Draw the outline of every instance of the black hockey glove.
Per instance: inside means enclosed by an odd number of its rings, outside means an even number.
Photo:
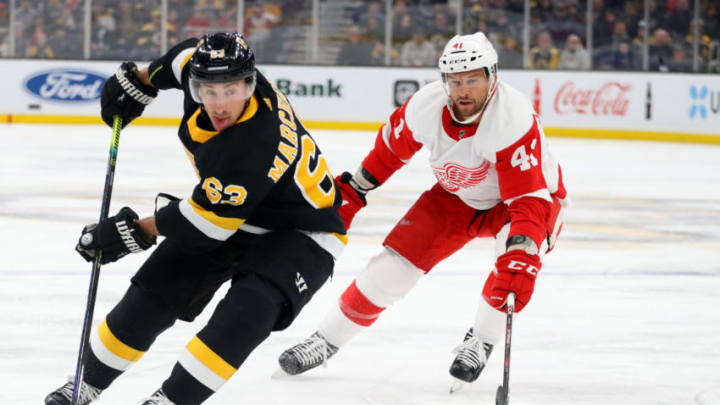
[[[138,215],[130,208],[124,207],[115,216],[107,218],[99,224],[91,224],[84,227],[78,243],[74,249],[87,261],[93,261],[99,249],[102,249],[101,265],[114,262],[130,253],[138,253],[146,250],[156,243],[156,236],[150,238],[143,234],[137,223]]]
[[[113,123],[113,117],[118,114],[122,119],[122,126],[123,128],[133,120],[141,115],[146,105],[150,104],[158,94],[157,89],[145,85],[141,83],[137,75],[138,69],[135,63],[131,62],[123,62],[116,73],[107,79],[102,90],[101,97],[101,115],[104,122],[108,125],[112,127]]]

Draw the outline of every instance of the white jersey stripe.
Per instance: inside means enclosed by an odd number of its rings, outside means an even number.
[[[171,63],[173,74],[179,84],[181,84],[181,74],[184,63],[188,56],[195,52],[195,48],[189,48],[182,51],[175,57]]]
[[[219,376],[207,367],[188,350],[186,348],[182,353],[178,361],[185,370],[204,385],[214,391],[216,391],[227,381]]]
[[[93,352],[100,362],[116,370],[124,371],[131,367],[135,362],[124,359],[111,352],[103,343],[100,338],[97,330],[91,334],[90,345]]]
[[[204,234],[209,237],[221,241],[226,241],[231,235],[235,233],[235,230],[231,230],[223,228],[212,223],[198,214],[190,204],[187,199],[183,199],[178,206],[181,213],[189,222]]]

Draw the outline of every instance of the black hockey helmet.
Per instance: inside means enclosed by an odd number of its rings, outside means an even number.
[[[249,48],[241,34],[237,33],[221,32],[223,33],[207,34],[198,42],[195,52],[189,61],[190,69],[189,86],[193,98],[197,103],[203,104],[201,95],[198,90],[200,85],[204,83],[223,83],[244,80],[248,91],[247,96],[251,95],[254,91],[256,80],[254,52]]]

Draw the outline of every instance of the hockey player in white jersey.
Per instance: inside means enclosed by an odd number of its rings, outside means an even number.
[[[530,300],[543,256],[553,248],[562,224],[562,211],[566,195],[559,166],[549,149],[539,119],[526,96],[497,78],[497,52],[482,32],[471,35],[456,36],[448,42],[438,63],[442,79],[425,85],[403,105],[395,110],[379,132],[374,146],[353,176],[347,171],[336,179],[342,191],[343,205],[340,212],[348,228],[356,212],[366,205],[365,194],[382,184],[424,146],[430,150],[429,162],[438,182],[420,197],[384,240],[382,252],[372,259],[331,308],[316,332],[307,339],[283,352],[279,359],[280,366],[288,374],[299,374],[324,363],[354,336],[374,323],[383,310],[406,295],[421,277],[475,237],[496,238],[495,263],[486,265],[490,273],[485,282],[473,326],[465,336],[464,342],[454,350],[457,354],[451,365],[450,374],[461,381],[472,382],[478,378],[495,343],[502,339],[505,323],[505,302],[509,292],[516,293],[515,311],[519,313]]]

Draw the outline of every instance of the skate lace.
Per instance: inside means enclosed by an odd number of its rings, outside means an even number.
[[[85,404],[97,398],[102,391],[101,389],[93,387],[83,381],[81,384],[77,400],[78,404]],[[69,399],[72,399],[73,394],[74,382],[74,377],[68,377],[69,382],[60,388],[60,393],[65,396]]]
[[[473,368],[477,368],[484,364],[487,360],[485,354],[485,350],[483,350],[481,355],[481,349],[482,342],[475,336],[469,338],[453,349],[453,353],[457,353],[456,361],[459,361]]]
[[[170,401],[161,389],[157,390],[151,397],[141,401],[140,405],[176,405],[174,402]]]
[[[302,366],[307,366],[316,364],[322,362],[323,366],[326,366],[328,357],[328,345],[324,338],[319,336],[313,335],[304,342],[295,347],[293,351],[296,357]]]

